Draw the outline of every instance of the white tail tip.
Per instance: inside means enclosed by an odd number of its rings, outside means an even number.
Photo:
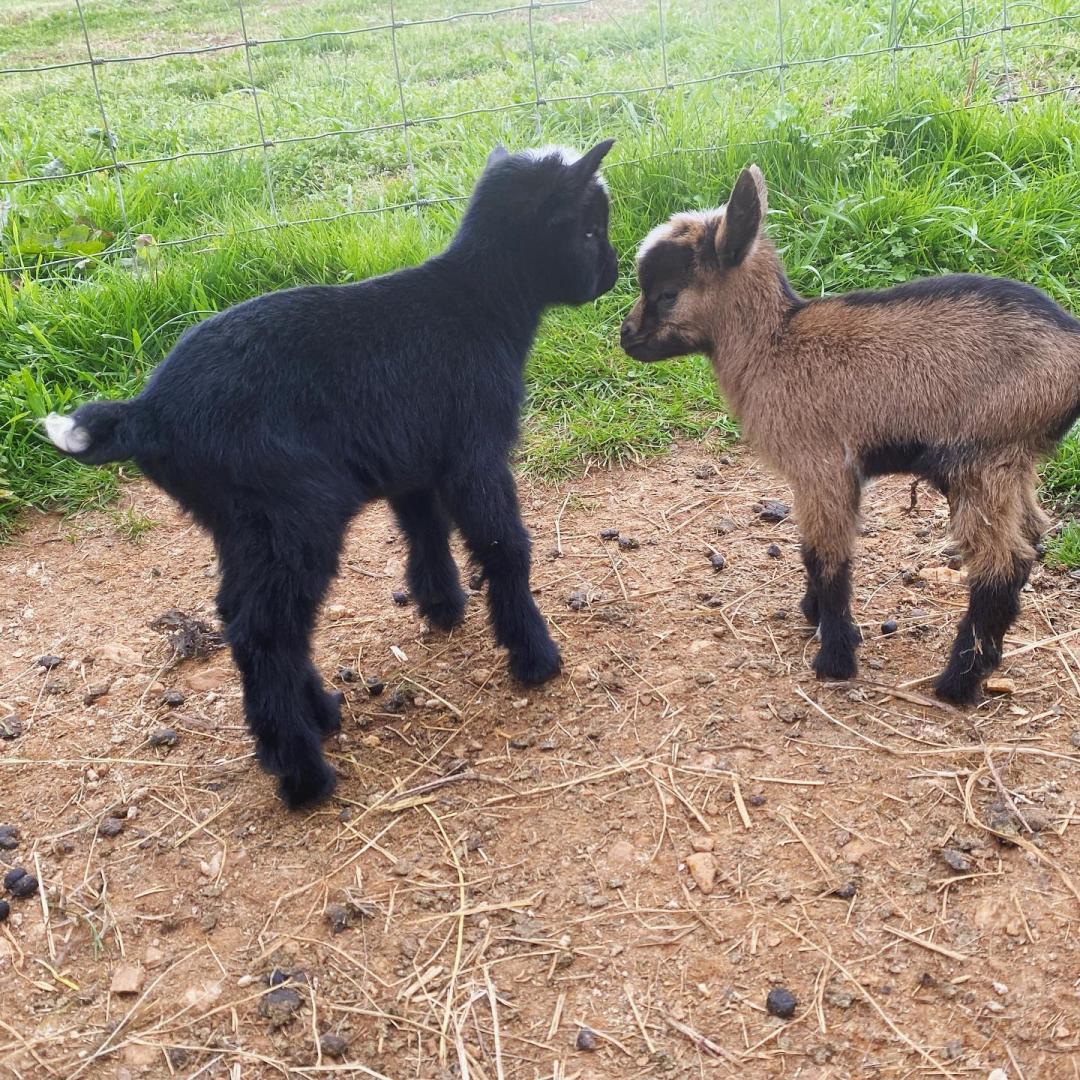
[[[86,429],[78,426],[72,417],[51,413],[44,419],[44,425],[49,438],[58,448],[67,453],[76,454],[83,452],[89,447],[91,441],[90,434]]]

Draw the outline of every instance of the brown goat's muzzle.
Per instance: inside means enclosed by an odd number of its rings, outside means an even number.
[[[638,361],[650,363],[668,359],[681,354],[681,342],[676,343],[663,333],[663,325],[648,326],[642,314],[642,305],[640,299],[634,306],[620,328],[620,346],[627,355]]]

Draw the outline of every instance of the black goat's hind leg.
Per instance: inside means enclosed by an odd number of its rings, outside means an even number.
[[[279,795],[291,809],[314,805],[332,794],[337,778],[323,757],[319,739],[337,728],[340,722],[337,704],[324,689],[309,657],[310,637],[316,610],[335,570],[343,528],[331,528],[324,509],[319,528],[312,526],[318,516],[284,518],[275,513],[246,514],[236,521],[222,546],[222,593],[228,596],[232,616],[225,632],[242,678],[246,719],[256,742],[257,756],[264,770],[279,778]]]
[[[447,631],[461,623],[464,617],[466,597],[460,582],[460,576],[449,547],[450,523],[434,492],[426,490],[390,498],[391,505],[400,526],[406,535],[409,545],[407,576],[409,587],[422,615],[437,629]]]
[[[536,685],[560,673],[561,655],[530,592],[531,542],[521,519],[513,478],[506,463],[495,464],[479,464],[461,476],[453,486],[448,504],[472,555],[480,565],[487,582],[489,608],[496,641],[508,649],[511,674],[524,684]]]

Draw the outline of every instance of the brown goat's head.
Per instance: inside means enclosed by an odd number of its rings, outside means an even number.
[[[715,330],[723,317],[725,294],[738,286],[739,269],[753,252],[767,208],[765,178],[755,164],[742,171],[726,205],[715,210],[677,214],[650,233],[640,247],[637,260],[640,295],[621,327],[621,346],[634,359],[651,362],[698,352],[711,352],[716,345]]]

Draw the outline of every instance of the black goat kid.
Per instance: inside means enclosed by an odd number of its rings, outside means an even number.
[[[455,525],[486,578],[494,637],[509,650],[510,672],[524,683],[537,684],[559,673],[561,656],[530,593],[530,542],[520,514],[508,458],[518,434],[525,362],[543,311],[554,304],[587,304],[613,287],[617,276],[616,255],[607,238],[609,200],[597,168],[613,143],[608,139],[582,156],[557,148],[511,154],[499,147],[491,154],[453,241],[443,253],[418,266],[352,285],[303,287],[258,297],[212,317],[186,332],[137,397],[129,401],[89,403],[66,417],[51,415],[45,427],[55,446],[88,465],[129,458],[209,530],[217,547],[221,576],[217,604],[242,680],[246,715],[263,769],[280,778],[279,795],[292,809],[314,804],[330,795],[337,779],[321,753],[320,739],[340,728],[339,699],[325,690],[310,658],[310,638],[318,607],[335,572],[346,526],[365,503],[387,497],[409,542],[408,583],[424,617],[446,630],[462,621],[466,600],[447,540]]]

